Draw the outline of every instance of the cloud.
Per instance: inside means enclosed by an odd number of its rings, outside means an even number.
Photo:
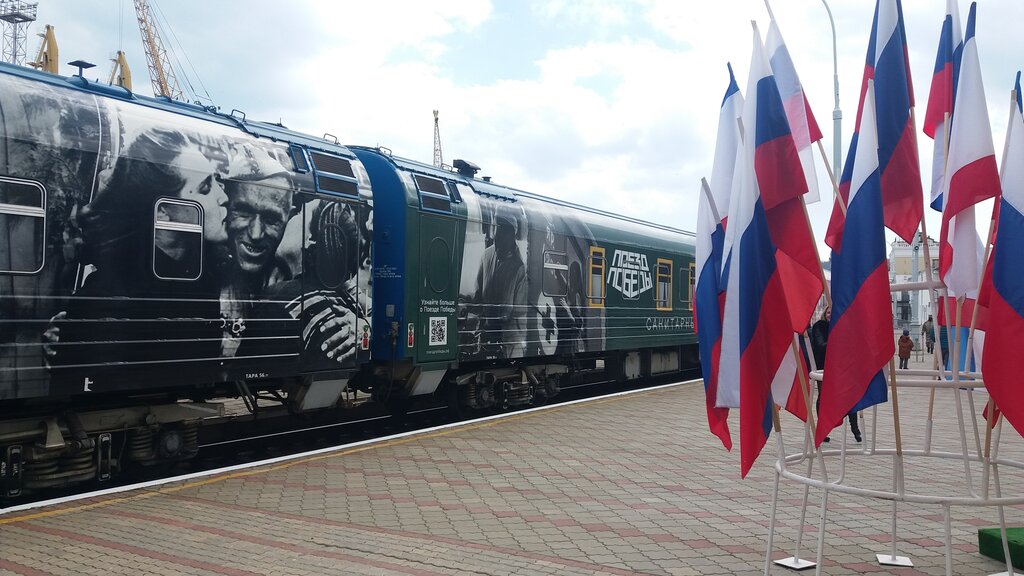
[[[530,6],[533,13],[543,20],[589,29],[600,35],[628,23],[630,19],[629,13],[632,8],[642,5],[643,2],[624,1],[620,2],[609,2],[601,0],[543,0],[538,2],[532,2]]]
[[[445,159],[467,158],[500,183],[658,222],[693,229],[699,178],[711,171],[719,105],[727,83],[726,62],[732,62],[741,89],[746,86],[754,18],[766,33],[769,19],[763,0],[698,3],[673,0],[533,0],[527,3],[480,0],[347,2],[253,0],[238,2],[162,1],[162,11],[179,43],[216,101],[226,109],[239,108],[252,118],[276,121],[316,136],[330,131],[346,143],[389,146],[396,154],[427,162],[432,158],[433,109],[439,109]],[[831,162],[834,97],[832,31],[823,3],[775,1],[772,6],[823,132],[826,152]],[[978,36],[996,148],[1001,149],[1010,89],[1024,42],[1013,26],[1024,18],[1024,4],[1016,0],[986,0],[979,9]],[[40,5],[40,23],[55,23],[64,61],[81,57],[98,63],[95,76],[106,77],[107,59],[118,47],[120,0],[50,0]],[[873,6],[863,0],[829,0],[837,30],[843,157],[853,128]],[[941,2],[904,2],[919,123],[923,116],[943,7]],[[146,65],[131,7],[123,15],[123,38],[141,94],[149,91]],[[822,237],[830,209],[826,203],[810,207],[817,237]],[[931,141],[919,136],[923,174],[930,172]],[[819,159],[820,190],[832,189]],[[968,3],[960,2],[965,24]]]

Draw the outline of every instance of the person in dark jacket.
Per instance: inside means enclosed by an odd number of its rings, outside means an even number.
[[[821,318],[813,324],[810,330],[811,347],[816,367],[820,370],[824,370],[825,365],[827,345],[830,329],[831,307],[826,306]],[[850,426],[856,441],[861,442],[862,438],[859,426],[857,412],[851,411],[847,415]],[[821,382],[818,382],[818,397],[815,408],[819,411],[820,404]],[[824,441],[829,442],[830,438],[826,437]]]
[[[898,341],[899,369],[908,369],[908,365],[911,353],[914,348],[914,344],[909,335],[909,330],[905,329]]]
[[[935,338],[933,319],[933,315],[929,315],[927,320],[922,326],[922,331],[925,337],[926,347],[927,354],[933,354]]]

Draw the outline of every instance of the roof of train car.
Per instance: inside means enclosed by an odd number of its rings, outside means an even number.
[[[172,113],[191,117],[239,129],[251,135],[289,143],[349,157],[354,156],[346,147],[334,142],[287,129],[284,125],[248,120],[242,112],[234,110],[229,114],[221,113],[218,107],[178,101],[165,97],[150,97],[134,93],[122,87],[89,80],[80,75],[65,76],[43,72],[30,68],[0,62],[0,72],[53,85],[86,92]]]
[[[349,157],[354,156],[348,148],[361,148],[376,151],[386,156],[400,168],[446,178],[456,177],[470,184],[478,193],[506,199],[520,197],[593,214],[614,220],[657,229],[664,232],[694,236],[691,232],[669,226],[641,220],[533,193],[481,179],[462,175],[448,168],[440,168],[414,160],[393,156],[388,149],[359,146],[346,147],[334,142],[290,130],[283,125],[245,119],[245,114],[233,109],[230,114],[223,113],[216,107],[178,101],[165,97],[152,97],[136,94],[122,87],[89,80],[81,76],[61,76],[7,63],[0,62],[0,73],[5,73],[32,80],[112,98],[159,110],[191,117],[239,129],[251,135],[303,146]]]
[[[478,193],[506,199],[517,197],[528,198],[532,200],[581,211],[624,222],[657,229],[666,232],[680,234],[691,237],[696,237],[693,232],[617,214],[582,205],[529,192],[477,178],[461,174],[448,167],[441,168],[414,160],[393,156],[388,149],[381,147],[370,147],[351,145],[348,148],[372,150],[386,156],[398,167],[407,170],[449,179],[456,178],[471,184]]]

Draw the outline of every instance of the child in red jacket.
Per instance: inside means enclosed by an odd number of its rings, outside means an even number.
[[[909,335],[909,330],[904,330],[898,341],[899,369],[907,369],[911,352],[914,348],[914,344]]]

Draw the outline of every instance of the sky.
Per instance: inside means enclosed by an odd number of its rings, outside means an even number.
[[[439,110],[444,161],[470,160],[497,183],[685,230],[695,230],[700,177],[710,177],[720,104],[728,82],[727,61],[732,63],[741,90],[746,88],[752,45],[752,19],[765,35],[770,20],[763,0],[704,2],[672,0],[383,0],[368,3],[348,0],[149,0],[161,24],[165,44],[197,92],[225,111],[242,110],[248,118],[277,122],[315,136],[334,134],[341,143],[388,147],[396,155],[429,163],[433,157],[433,110]],[[46,23],[55,26],[63,75],[76,73],[64,63],[79,59],[97,64],[85,77],[107,79],[116,50],[126,51],[138,94],[152,94],[133,3],[126,0],[40,0],[34,34]],[[828,162],[833,160],[834,64],[829,14],[822,0],[778,0],[771,6],[823,133]],[[1018,33],[1024,10],[1021,0],[983,0],[978,8],[977,38],[997,159],[1001,156],[1015,72],[1024,65],[1024,35]],[[828,0],[836,28],[843,159],[852,133],[874,5],[870,0]],[[920,133],[946,0],[903,0],[915,94],[922,175],[931,174],[932,141]],[[819,155],[816,168],[824,200],[808,208],[822,259],[829,259],[823,239],[831,208],[829,178]],[[986,236],[991,200],[978,210],[979,233]],[[938,236],[940,216],[926,209],[929,236]],[[969,3],[960,1],[962,26],[966,27]],[[27,49],[31,60],[40,43],[32,36]]]

